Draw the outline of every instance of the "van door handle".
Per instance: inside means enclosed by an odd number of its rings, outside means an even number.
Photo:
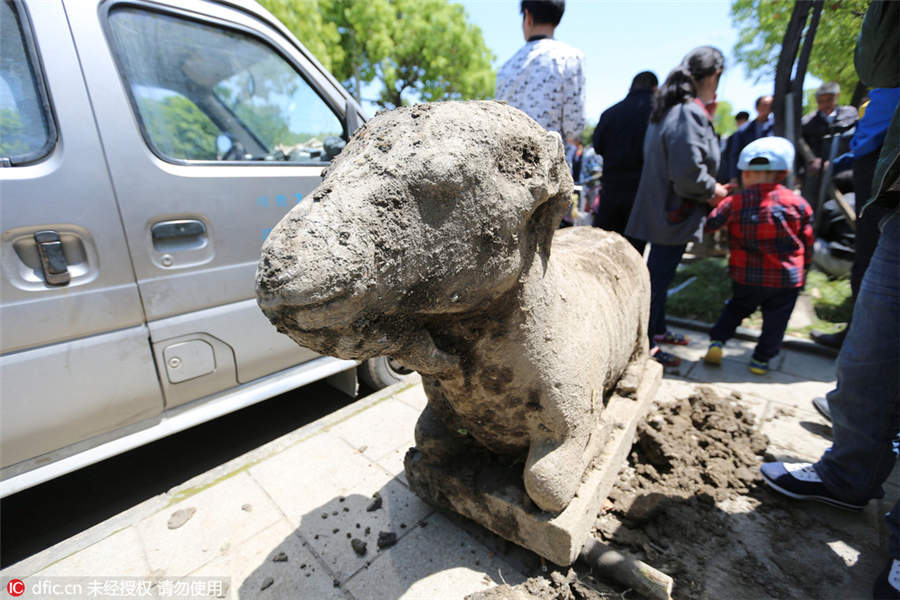
[[[207,227],[203,221],[196,219],[185,219],[181,220],[164,221],[156,223],[151,227],[151,236],[154,249],[158,252],[167,253],[199,249],[207,245]]]
[[[71,278],[68,268],[68,264],[63,250],[63,246],[58,233],[52,230],[44,230],[33,233],[37,248],[45,281],[49,285],[59,286],[66,285],[70,282]]]
[[[191,238],[198,237],[206,233],[206,225],[200,220],[191,219],[189,220],[177,220],[161,222],[154,224],[151,229],[152,238],[156,241],[167,240],[175,238]]]

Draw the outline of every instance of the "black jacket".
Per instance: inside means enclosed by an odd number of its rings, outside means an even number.
[[[625,98],[602,113],[592,138],[594,148],[597,154],[603,157],[603,173],[604,179],[608,176],[618,177],[635,175],[639,178],[643,160],[643,144],[652,104],[652,91],[632,91]]]
[[[833,127],[844,130],[839,144],[838,155],[849,151],[849,142],[853,132],[849,129],[858,121],[858,112],[853,106],[837,106],[834,124],[829,124],[824,115],[817,111],[808,114],[803,117],[801,123],[802,136],[816,157],[823,159],[828,158],[830,147],[825,143],[824,136],[830,132]]]
[[[632,91],[621,101],[603,112],[595,129],[592,138],[594,148],[597,154],[603,157],[603,165],[602,180],[605,194],[612,202],[631,204],[637,191],[643,164],[643,145],[652,106],[652,91]]]

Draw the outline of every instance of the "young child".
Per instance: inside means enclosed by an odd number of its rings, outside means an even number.
[[[813,236],[811,221],[812,209],[805,199],[781,185],[794,161],[795,152],[791,141],[780,137],[764,137],[751,142],[740,153],[738,167],[742,172],[744,191],[724,198],[708,216],[705,231],[712,231],[727,226],[730,247],[729,274],[732,280],[733,296],[726,304],[718,320],[709,332],[710,344],[703,362],[714,365],[721,365],[724,344],[731,338],[741,321],[761,306],[763,317],[762,331],[749,366],[751,372],[762,375],[767,374],[769,361],[779,353],[786,328],[812,258]]]

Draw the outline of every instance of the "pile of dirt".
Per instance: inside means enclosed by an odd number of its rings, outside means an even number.
[[[698,386],[690,396],[676,399],[674,403],[656,407],[637,428],[636,441],[630,454],[628,468],[624,470],[610,495],[615,514],[626,516],[633,521],[644,522],[652,518],[656,510],[672,499],[695,498],[697,502],[710,505],[747,492],[760,478],[758,467],[767,445],[767,438],[756,431],[754,416],[739,404],[740,397],[736,392],[725,398],[710,386]]]
[[[564,575],[562,571],[553,571],[546,577],[533,577],[516,586],[502,585],[466,596],[464,600],[621,600],[621,594],[595,580],[590,574],[580,573],[570,568]]]
[[[627,466],[621,474],[597,522],[595,535],[607,543],[624,549],[674,577],[679,598],[706,598],[703,571],[718,553],[731,554],[730,549],[719,547],[737,541],[730,539],[729,515],[719,508],[718,504],[745,497],[762,482],[758,467],[766,450],[767,439],[757,431],[754,417],[740,403],[740,396],[734,392],[726,396],[709,386],[697,386],[689,396],[677,398],[671,403],[656,407],[639,426]]]
[[[595,524],[594,535],[604,543],[655,567],[675,578],[674,598],[681,600],[788,598],[836,598],[835,591],[854,587],[859,575],[848,569],[848,551],[856,556],[880,556],[875,544],[856,548],[842,547],[838,541],[847,536],[835,527],[841,524],[832,510],[783,498],[763,485],[758,468],[766,451],[767,439],[759,433],[753,415],[742,406],[739,395],[707,386],[693,386],[689,393],[655,406],[639,428],[628,461]],[[503,585],[488,591],[496,595],[472,596],[473,600],[559,600],[621,597],[622,587],[610,588],[596,583],[585,563],[578,562],[565,576],[565,570],[512,587]],[[632,600],[639,596],[631,591],[626,596]]]

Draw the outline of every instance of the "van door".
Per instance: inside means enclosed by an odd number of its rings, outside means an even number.
[[[5,478],[31,468],[21,462],[129,425],[157,421],[162,409],[162,398],[128,250],[88,98],[61,4],[37,1],[28,6],[3,0],[0,4],[0,206],[2,273],[0,287],[0,453]],[[40,457],[48,462],[63,455]]]
[[[218,4],[193,0],[151,4],[108,3],[98,12],[79,10],[81,3],[65,1],[95,110],[102,116],[99,125],[160,369],[168,406],[174,406],[316,357],[276,331],[256,307],[254,281],[262,241],[278,220],[320,182],[322,170],[343,145],[345,96],[305,55],[258,15]]]

